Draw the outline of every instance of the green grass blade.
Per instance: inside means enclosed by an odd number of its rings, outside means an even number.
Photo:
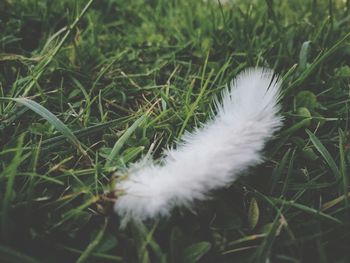
[[[273,198],[273,201],[280,204],[284,205],[287,207],[289,206],[297,209],[302,211],[306,213],[314,216],[317,218],[323,219],[328,221],[334,223],[341,225],[342,223],[343,222],[334,217],[324,213],[320,211],[302,204],[294,202],[295,201],[288,201],[275,198]]]
[[[121,122],[122,122],[122,119],[117,119],[105,123],[97,124],[96,125],[73,131],[73,133],[77,138],[82,137],[84,137],[95,133],[100,132],[110,127],[111,127],[115,126]],[[42,143],[43,150],[47,150],[53,147],[55,147],[63,143],[66,137],[63,135],[58,135],[58,136],[44,140]]]
[[[333,173],[337,180],[340,180],[342,177],[338,167],[335,162],[331,155],[327,150],[322,143],[312,132],[308,130],[305,132],[307,132],[311,141],[315,147],[325,160]]]
[[[105,166],[105,167],[109,167],[112,166],[113,161],[114,161],[119,153],[119,152],[128,139],[136,129],[138,127],[143,124],[146,119],[147,114],[144,114],[135,121],[124,133],[117,141],[114,145],[111,152],[107,158],[107,160]]]
[[[207,253],[208,253],[211,248],[211,243],[204,241],[202,241],[191,245],[185,249],[184,254],[184,262],[197,262]]]
[[[278,136],[280,137],[284,137],[290,135],[291,135],[302,128],[306,126],[312,119],[313,118],[307,118],[298,122],[292,126],[281,132],[280,132]]]
[[[92,253],[94,249],[98,246],[102,239],[106,230],[107,225],[108,221],[106,218],[105,221],[102,227],[98,233],[97,234],[93,241],[89,244],[85,250],[81,255],[76,262],[77,263],[81,263],[86,262]]]
[[[9,263],[40,263],[39,261],[27,255],[17,251],[9,247],[4,246],[0,245],[0,262]]]
[[[14,101],[30,109],[42,117],[52,125],[60,132],[61,132],[63,136],[67,138],[79,151],[84,152],[79,141],[72,131],[61,121],[52,113],[44,107],[38,103],[34,101],[27,98],[0,98],[1,99]]]
[[[108,255],[108,254],[92,252],[90,255],[92,257],[101,259],[112,262],[117,262],[124,261],[123,258],[119,257],[120,256]],[[80,250],[60,244],[56,244],[56,247],[59,249],[74,253],[75,254],[80,254],[80,255],[84,252]],[[104,260],[103,262],[105,262]]]
[[[349,197],[348,196],[349,192],[348,187],[349,183],[348,182],[348,176],[346,172],[347,168],[346,170],[347,165],[345,159],[345,152],[343,138],[344,138],[344,134],[342,130],[340,128],[338,132],[339,134],[339,148],[340,164],[340,168],[342,181],[344,198],[345,202],[345,206],[348,207],[348,201]]]
[[[1,222],[1,232],[4,238],[10,238],[9,235],[10,226],[9,228],[10,220],[10,206],[13,198],[15,194],[14,189],[15,178],[17,174],[17,169],[22,161],[23,144],[24,134],[19,139],[16,152],[11,162],[0,174],[0,178],[5,177],[7,178],[7,182],[4,196],[2,202],[1,213],[2,211]]]
[[[284,155],[281,161],[276,167],[273,171],[272,175],[271,184],[271,188],[270,192],[271,194],[273,193],[279,179],[280,178],[282,177],[282,174],[287,164],[291,150],[290,148],[289,148]]]

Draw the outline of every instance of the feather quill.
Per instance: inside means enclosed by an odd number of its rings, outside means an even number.
[[[153,160],[145,159],[139,163],[131,166],[127,172],[128,178],[117,183],[116,189],[123,192],[118,198],[114,206],[115,212],[127,220],[143,220],[160,216],[169,215],[173,207],[180,206],[189,206],[196,200],[205,200],[211,191],[222,187],[233,182],[242,171],[262,161],[262,151],[265,143],[281,125],[282,119],[279,114],[280,108],[279,103],[281,82],[275,77],[272,70],[259,68],[243,71],[223,92],[221,102],[216,101],[216,114],[203,125],[192,133],[186,132],[175,149],[166,150],[160,164],[155,164]]]

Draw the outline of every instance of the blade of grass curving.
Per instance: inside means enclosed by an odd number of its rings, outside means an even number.
[[[306,131],[308,134],[311,141],[315,147],[325,160],[333,173],[337,180],[341,180],[342,177],[338,167],[330,154],[319,139],[311,132],[311,131],[307,130]]]
[[[90,257],[94,250],[100,243],[103,237],[107,226],[108,221],[105,217],[105,219],[104,223],[94,239],[87,247],[83,252],[76,262],[77,263],[81,263],[86,262],[89,257]]]
[[[281,193],[281,196],[284,196],[288,188],[289,182],[293,171],[296,149],[294,149],[292,153],[290,158],[288,167],[287,172],[285,177],[284,182]]]
[[[348,196],[343,195],[325,203],[322,206],[321,211],[324,211],[333,207],[344,200],[346,199],[344,198],[348,198],[350,197],[350,193],[348,193]]]
[[[320,211],[302,204],[294,202],[295,201],[288,201],[280,199],[275,198],[271,198],[273,201],[279,204],[285,205],[287,207],[292,207],[311,215],[312,215],[320,219],[322,219],[341,225],[342,223],[343,222],[334,217],[324,213]]]
[[[36,182],[37,184],[50,182],[50,183],[59,185],[64,186],[64,182],[61,181],[55,178],[50,177],[45,175],[38,174],[33,172],[19,172],[18,171],[17,176],[29,177],[34,178],[39,182]]]
[[[127,140],[132,134],[136,129],[138,127],[143,124],[146,119],[147,114],[144,114],[135,121],[124,133],[117,141],[114,145],[110,154],[108,155],[107,160],[105,166],[105,168],[111,166],[113,161],[117,156],[119,152]]]
[[[14,101],[28,108],[36,113],[42,117],[56,128],[64,136],[81,152],[85,155],[87,155],[86,154],[81,145],[79,141],[71,130],[52,113],[44,107],[38,103],[34,101],[27,98],[0,98],[0,99]]]
[[[202,241],[193,244],[187,247],[184,251],[184,262],[198,262],[204,255],[208,253],[212,246],[211,243],[210,243],[206,241]]]
[[[39,263],[39,261],[27,255],[13,249],[12,248],[0,245],[0,260],[1,262],[14,263],[20,262],[23,263]]]
[[[104,130],[117,124],[122,122],[126,118],[121,118],[119,119],[113,120],[108,122],[102,123],[92,126],[88,127],[75,131],[73,131],[73,133],[77,138],[81,137],[96,133],[96,132]],[[58,136],[44,140],[42,143],[43,150],[47,150],[58,145],[62,144],[65,139],[65,135],[58,135]]]
[[[277,136],[281,138],[289,135],[291,135],[302,128],[306,126],[312,119],[313,118],[307,118],[305,119],[304,119],[299,122],[298,122],[292,126],[286,129],[281,131]]]
[[[275,168],[272,173],[271,181],[271,188],[270,192],[271,194],[273,193],[278,181],[282,176],[282,174],[287,164],[291,150],[291,148],[289,148],[284,155],[281,161]]]

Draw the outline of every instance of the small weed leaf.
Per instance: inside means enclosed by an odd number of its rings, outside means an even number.
[[[252,198],[249,205],[248,214],[248,222],[250,229],[254,229],[256,226],[259,220],[259,217],[260,213],[258,204],[256,199],[254,198]]]

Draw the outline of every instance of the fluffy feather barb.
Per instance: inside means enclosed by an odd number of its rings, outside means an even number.
[[[122,190],[124,194],[119,197],[114,206],[116,213],[129,219],[141,220],[162,215],[168,215],[171,209],[176,206],[188,206],[195,200],[204,200],[210,191],[224,186],[234,181],[242,170],[259,163],[262,159],[261,152],[265,143],[281,125],[281,118],[279,112],[280,83],[274,76],[273,71],[265,69],[250,69],[240,74],[223,92],[221,103],[216,103],[216,115],[200,128],[191,134],[185,134],[176,148],[166,151],[161,165],[156,165],[151,161],[147,161],[142,165],[136,165],[129,169],[127,179],[120,182],[116,185],[117,190]]]

